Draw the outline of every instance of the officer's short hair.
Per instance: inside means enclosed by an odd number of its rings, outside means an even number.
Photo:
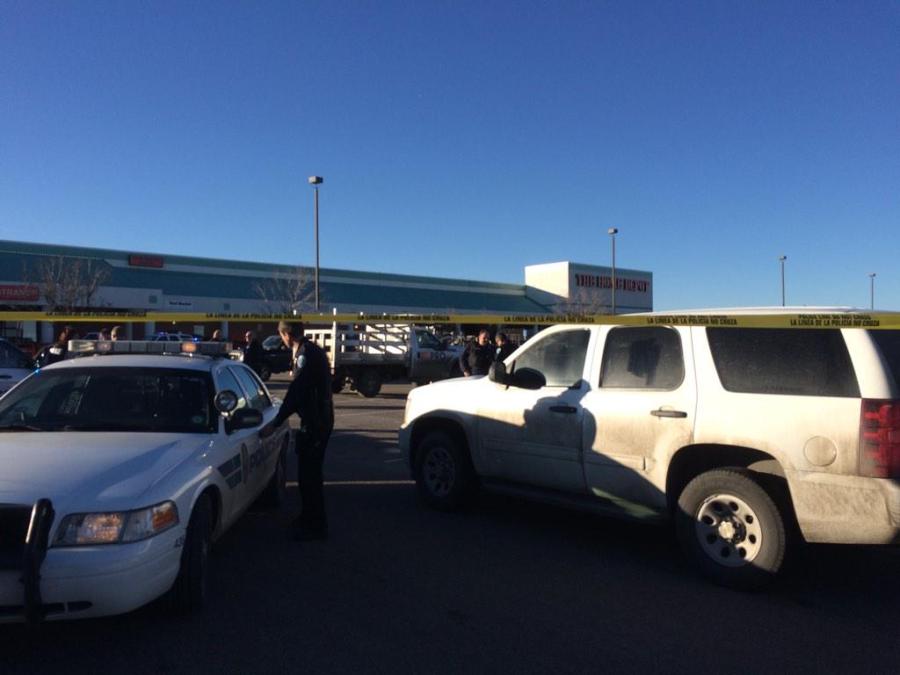
[[[298,321],[292,322],[284,321],[280,321],[278,325],[278,333],[284,332],[297,339],[303,338],[304,333],[304,328],[303,323]]]

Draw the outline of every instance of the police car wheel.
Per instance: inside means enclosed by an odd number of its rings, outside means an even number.
[[[477,489],[477,480],[468,454],[455,439],[443,432],[428,433],[419,444],[416,452],[415,479],[419,495],[425,503],[435,509],[449,511],[460,508],[470,501]]]
[[[181,564],[178,576],[170,592],[171,609],[180,614],[188,614],[200,610],[206,601],[208,581],[208,560],[211,537],[212,510],[209,495],[203,494],[198,499],[190,516],[181,557]]]

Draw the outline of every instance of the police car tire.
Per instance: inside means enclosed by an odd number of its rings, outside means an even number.
[[[290,436],[286,435],[285,440],[279,453],[278,460],[274,474],[259,498],[259,504],[265,508],[274,509],[280,508],[286,500],[287,454],[288,437]]]
[[[478,485],[477,478],[468,453],[455,438],[442,431],[435,431],[426,435],[417,447],[414,476],[419,496],[429,506],[437,510],[448,511],[457,510],[469,504],[476,493]]]
[[[171,605],[175,613],[188,614],[200,610],[206,601],[208,580],[208,560],[211,541],[211,532],[212,510],[209,496],[203,493],[198,499],[191,513],[181,557],[181,563],[179,573],[170,592]]]

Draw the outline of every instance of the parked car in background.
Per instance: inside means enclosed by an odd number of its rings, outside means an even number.
[[[148,341],[163,341],[176,342],[199,341],[199,338],[190,334],[178,332],[172,333],[160,332],[147,338]]]
[[[40,344],[30,338],[18,337],[7,337],[6,340],[14,345],[31,358],[35,357],[40,349]]]
[[[4,394],[34,370],[34,363],[33,359],[8,340],[0,337],[0,395]]]
[[[263,381],[267,381],[272,374],[289,371],[291,367],[291,351],[284,344],[279,335],[272,335],[262,340],[262,360],[254,369]],[[244,358],[244,348],[233,350],[230,354],[232,359],[243,362]]]

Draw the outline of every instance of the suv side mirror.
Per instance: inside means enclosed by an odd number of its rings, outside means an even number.
[[[489,367],[488,380],[501,384],[510,384],[505,364],[501,361],[496,361]]]
[[[261,425],[263,421],[263,415],[261,411],[250,408],[242,408],[235,411],[231,417],[226,421],[228,433],[241,429],[253,428]]]

